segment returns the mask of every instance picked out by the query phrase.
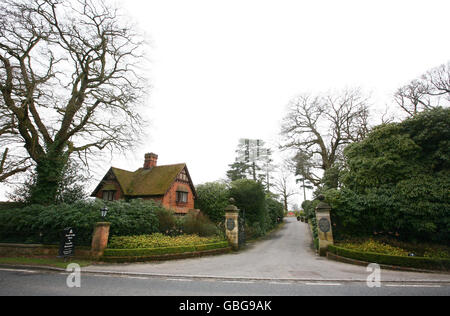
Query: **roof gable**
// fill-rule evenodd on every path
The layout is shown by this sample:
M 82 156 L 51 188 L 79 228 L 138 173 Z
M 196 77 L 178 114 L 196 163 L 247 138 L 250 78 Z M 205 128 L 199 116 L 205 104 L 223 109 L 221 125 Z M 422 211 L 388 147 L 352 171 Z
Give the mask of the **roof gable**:
M 111 167 L 111 171 L 114 175 L 122 190 L 125 194 L 131 183 L 134 176 L 134 173 L 129 171 L 113 167 Z

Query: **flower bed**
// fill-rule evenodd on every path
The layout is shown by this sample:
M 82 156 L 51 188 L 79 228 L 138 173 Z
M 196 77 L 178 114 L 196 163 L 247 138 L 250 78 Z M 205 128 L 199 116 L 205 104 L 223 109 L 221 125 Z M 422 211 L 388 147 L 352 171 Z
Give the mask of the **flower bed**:
M 339 246 L 330 245 L 328 248 L 328 252 L 341 257 L 362 261 L 369 263 L 376 263 L 382 265 L 396 266 L 403 267 L 421 269 L 427 269 L 449 271 L 450 269 L 450 259 L 440 258 L 442 259 L 435 258 L 415 257 L 399 256 L 377 253 L 360 251 L 352 249 L 347 249 Z
M 371 238 L 370 239 L 350 240 L 342 241 L 336 244 L 336 246 L 347 249 L 363 252 L 369 252 L 390 255 L 407 257 L 412 254 L 417 257 L 444 259 L 450 259 L 450 249 L 448 246 L 440 245 L 433 245 L 424 243 L 418 244 L 414 244 L 397 241 L 393 239 L 376 240 Z
M 159 247 L 153 248 L 146 248 L 124 249 L 106 249 L 104 253 L 104 257 L 147 257 L 160 255 L 175 254 L 194 252 L 206 251 L 224 248 L 226 248 L 229 246 L 227 241 L 220 242 L 207 244 L 198 245 L 184 246 Z
M 116 236 L 111 238 L 108 244 L 108 249 L 136 249 L 170 247 L 183 247 L 196 246 L 215 243 L 225 241 L 219 237 L 200 237 L 197 235 L 191 235 L 169 236 L 158 233 L 148 235 L 128 236 Z
M 228 242 L 219 237 L 200 237 L 195 235 L 168 236 L 158 233 L 149 235 L 131 236 L 112 237 L 103 255 L 102 260 L 113 262 L 123 262 L 146 261 L 156 260 L 177 259 L 204 255 L 222 253 L 230 250 Z
M 384 254 L 390 255 L 401 256 L 408 256 L 408 251 L 401 248 L 392 246 L 381 242 L 376 241 L 372 239 L 371 239 L 358 243 L 347 242 L 339 243 L 338 246 L 347 249 L 363 252 L 368 252 Z

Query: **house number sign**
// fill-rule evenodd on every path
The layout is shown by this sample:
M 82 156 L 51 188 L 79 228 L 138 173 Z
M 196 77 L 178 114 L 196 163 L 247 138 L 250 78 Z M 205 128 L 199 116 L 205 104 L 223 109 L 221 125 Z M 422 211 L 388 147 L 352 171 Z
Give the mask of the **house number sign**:
M 328 219 L 324 217 L 320 219 L 318 225 L 321 231 L 325 233 L 329 232 L 331 227 L 330 228 L 330 223 Z
M 232 218 L 228 218 L 230 219 L 227 219 L 226 224 L 226 228 L 231 231 L 235 228 L 235 222 Z

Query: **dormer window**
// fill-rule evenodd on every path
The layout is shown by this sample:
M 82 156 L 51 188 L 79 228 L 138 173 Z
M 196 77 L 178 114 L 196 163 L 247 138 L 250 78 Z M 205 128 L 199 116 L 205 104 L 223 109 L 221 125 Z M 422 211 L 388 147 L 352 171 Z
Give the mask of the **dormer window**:
M 108 190 L 107 191 L 103 191 L 102 199 L 105 201 L 112 201 L 114 200 L 115 192 L 117 191 Z

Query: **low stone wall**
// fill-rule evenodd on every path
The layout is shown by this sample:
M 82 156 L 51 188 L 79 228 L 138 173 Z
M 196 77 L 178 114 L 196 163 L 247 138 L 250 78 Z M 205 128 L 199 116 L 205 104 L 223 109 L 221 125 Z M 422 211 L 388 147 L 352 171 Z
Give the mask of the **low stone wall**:
M 27 256 L 58 256 L 59 247 L 56 245 L 30 244 L 20 244 L 4 243 L 0 243 L 0 256 L 6 257 Z M 89 248 L 81 247 L 75 249 L 75 257 L 91 257 L 91 252 Z
M 159 254 L 136 256 L 101 256 L 103 257 L 94 256 L 90 248 L 82 246 L 75 248 L 75 258 L 95 260 L 106 262 L 129 262 L 152 261 L 168 260 L 188 258 L 227 253 L 231 251 L 231 247 L 227 246 L 214 249 L 208 249 L 208 245 L 204 245 L 196 247 L 199 248 L 192 251 L 177 253 Z M 58 256 L 59 249 L 58 245 L 27 244 L 0 243 L 0 257 L 20 257 L 24 256 L 31 257 L 35 256 L 56 257 Z

